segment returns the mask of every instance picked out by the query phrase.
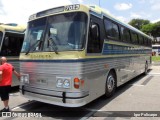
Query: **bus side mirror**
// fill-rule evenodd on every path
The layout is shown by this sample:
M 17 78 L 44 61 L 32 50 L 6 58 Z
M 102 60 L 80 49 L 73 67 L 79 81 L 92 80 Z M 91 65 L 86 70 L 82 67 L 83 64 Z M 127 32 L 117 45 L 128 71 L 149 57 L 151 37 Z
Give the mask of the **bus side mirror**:
M 98 27 L 97 24 L 92 24 L 91 27 L 91 35 L 94 40 L 97 40 L 99 35 Z

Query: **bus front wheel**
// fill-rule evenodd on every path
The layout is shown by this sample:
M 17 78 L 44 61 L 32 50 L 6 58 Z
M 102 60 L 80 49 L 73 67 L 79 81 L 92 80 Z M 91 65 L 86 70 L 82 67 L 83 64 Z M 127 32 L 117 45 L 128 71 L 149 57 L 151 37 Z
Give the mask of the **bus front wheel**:
M 116 87 L 116 77 L 114 72 L 110 71 L 107 77 L 105 88 L 105 97 L 107 97 L 107 98 L 112 96 L 114 94 Z

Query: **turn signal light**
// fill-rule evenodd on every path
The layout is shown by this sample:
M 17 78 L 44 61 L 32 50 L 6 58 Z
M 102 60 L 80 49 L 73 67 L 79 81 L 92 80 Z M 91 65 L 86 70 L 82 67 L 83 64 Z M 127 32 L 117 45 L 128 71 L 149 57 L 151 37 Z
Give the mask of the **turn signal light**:
M 74 88 L 78 89 L 80 86 L 80 82 L 79 78 L 74 78 Z
M 79 78 L 74 78 L 74 88 L 79 89 L 81 86 L 81 89 L 84 85 L 84 80 L 80 80 Z

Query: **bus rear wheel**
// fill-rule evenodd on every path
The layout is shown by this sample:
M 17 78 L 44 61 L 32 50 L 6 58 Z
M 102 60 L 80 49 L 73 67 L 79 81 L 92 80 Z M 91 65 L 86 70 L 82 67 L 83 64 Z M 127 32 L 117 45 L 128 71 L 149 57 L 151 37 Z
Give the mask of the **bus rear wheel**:
M 114 93 L 116 89 L 116 77 L 114 73 L 115 72 L 110 71 L 112 72 L 109 72 L 109 73 L 106 80 L 105 91 L 105 97 L 108 97 L 106 98 L 113 96 Z

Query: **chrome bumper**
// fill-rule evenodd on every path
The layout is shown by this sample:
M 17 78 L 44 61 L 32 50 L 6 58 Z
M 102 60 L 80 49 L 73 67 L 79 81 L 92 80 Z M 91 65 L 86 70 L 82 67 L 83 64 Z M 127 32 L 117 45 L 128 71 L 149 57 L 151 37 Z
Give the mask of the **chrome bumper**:
M 89 92 L 85 91 L 81 92 L 65 92 L 49 90 L 37 88 L 30 87 L 24 86 L 20 86 L 20 91 L 22 94 L 23 95 L 28 98 L 32 100 L 36 100 L 42 102 L 48 103 L 61 106 L 72 107 L 79 107 L 84 105 L 87 104 L 88 99 L 89 95 Z

